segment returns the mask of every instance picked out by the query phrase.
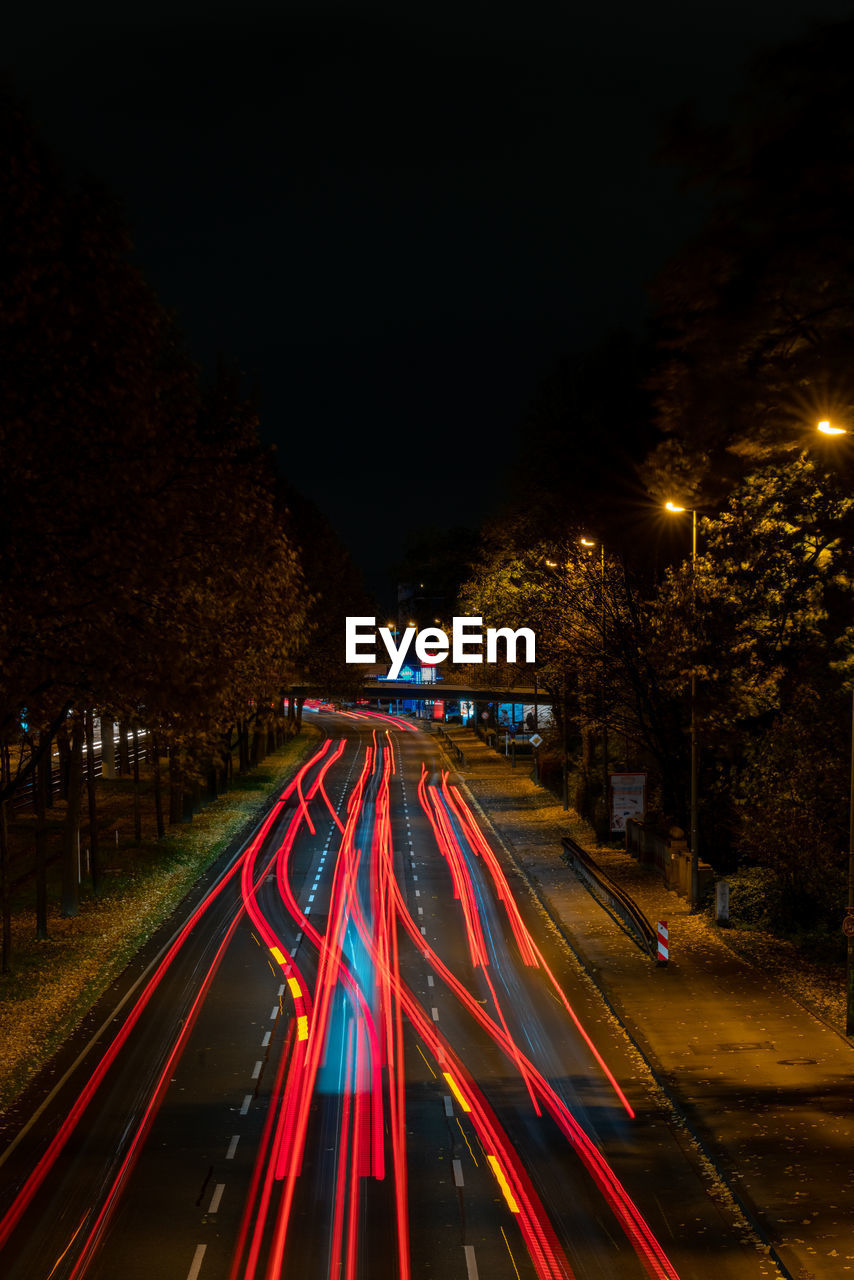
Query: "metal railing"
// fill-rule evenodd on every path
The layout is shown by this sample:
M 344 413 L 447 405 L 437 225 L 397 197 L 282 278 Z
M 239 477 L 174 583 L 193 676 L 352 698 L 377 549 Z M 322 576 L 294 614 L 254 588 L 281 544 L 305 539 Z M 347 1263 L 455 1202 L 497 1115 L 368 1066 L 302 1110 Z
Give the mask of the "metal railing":
M 442 743 L 460 764 L 465 765 L 465 755 L 459 746 L 441 726 L 436 726 L 437 733 Z
M 618 885 L 599 867 L 591 856 L 569 837 L 562 837 L 564 851 L 561 856 L 592 895 L 607 910 L 618 919 L 644 952 L 654 959 L 658 960 L 658 942 L 656 930 L 629 894 Z

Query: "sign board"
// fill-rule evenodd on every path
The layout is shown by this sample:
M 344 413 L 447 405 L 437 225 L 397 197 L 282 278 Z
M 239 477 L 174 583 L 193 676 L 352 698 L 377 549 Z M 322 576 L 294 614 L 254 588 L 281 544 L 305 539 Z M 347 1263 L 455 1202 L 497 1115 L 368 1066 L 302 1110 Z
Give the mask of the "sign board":
M 530 737 L 529 741 L 534 748 L 539 748 L 543 741 L 542 737 L 538 734 L 535 734 Z
M 848 913 L 843 920 L 842 928 L 846 937 L 854 937 L 854 914 Z
M 625 833 L 627 818 L 636 818 L 642 821 L 645 815 L 646 786 L 647 772 L 630 773 L 609 773 L 610 793 L 610 829 L 612 834 Z

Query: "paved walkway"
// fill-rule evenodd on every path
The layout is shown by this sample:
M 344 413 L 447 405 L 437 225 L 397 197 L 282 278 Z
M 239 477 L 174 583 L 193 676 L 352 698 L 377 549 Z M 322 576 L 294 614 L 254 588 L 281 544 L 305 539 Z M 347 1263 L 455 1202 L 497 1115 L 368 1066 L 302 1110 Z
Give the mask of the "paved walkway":
M 625 853 L 591 846 L 589 829 L 530 780 L 527 760 L 514 768 L 465 729 L 450 732 L 465 752 L 466 764 L 453 766 L 488 816 L 497 835 L 525 873 L 662 1085 L 766 1241 L 783 1272 L 794 1280 L 823 1280 L 854 1275 L 854 1050 L 847 1040 L 779 989 L 778 983 L 734 953 L 711 920 L 690 915 L 683 901 Z M 601 866 L 630 892 L 651 921 L 669 921 L 671 964 L 657 969 L 588 893 L 560 859 L 560 837 L 566 833 L 593 850 Z

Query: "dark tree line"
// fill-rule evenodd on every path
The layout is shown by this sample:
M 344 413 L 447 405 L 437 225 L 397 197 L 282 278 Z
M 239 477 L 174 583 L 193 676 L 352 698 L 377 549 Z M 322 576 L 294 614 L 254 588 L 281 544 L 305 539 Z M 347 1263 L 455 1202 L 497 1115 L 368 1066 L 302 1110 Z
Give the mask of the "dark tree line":
M 187 355 L 176 327 L 134 264 L 129 238 L 111 197 L 91 182 L 74 186 L 64 179 L 15 101 L 0 99 L 0 642 L 0 890 L 3 900 L 3 960 L 9 959 L 7 805 L 31 782 L 36 812 L 37 930 L 46 932 L 44 845 L 47 776 L 53 751 L 59 750 L 66 806 L 62 898 L 64 914 L 78 911 L 77 832 L 84 817 L 83 760 L 91 764 L 96 717 L 121 723 L 123 743 L 145 731 L 149 757 L 153 757 L 158 832 L 188 814 L 187 797 L 227 785 L 235 743 L 244 768 L 295 727 L 285 719 L 284 697 L 294 682 L 322 676 L 327 654 L 311 642 L 328 630 L 332 579 L 338 608 L 358 589 L 345 553 L 318 519 L 292 509 L 268 449 L 262 445 L 255 411 L 225 367 L 206 386 Z M 95 887 L 98 876 L 96 799 L 91 781 L 86 799 Z M 169 762 L 169 794 L 161 794 L 159 760 Z
M 850 92 L 854 20 L 815 27 L 807 39 L 760 57 L 728 122 L 702 127 L 686 111 L 673 121 L 664 154 L 709 192 L 710 218 L 695 239 L 674 255 L 653 284 L 655 313 L 649 342 L 617 337 L 564 366 L 536 400 L 524 453 L 514 472 L 514 498 L 488 529 L 479 563 L 463 592 L 465 607 L 493 624 L 533 625 L 540 635 L 540 681 L 555 693 L 558 743 L 566 738 L 563 716 L 570 720 L 581 804 L 600 817 L 603 750 L 650 771 L 654 804 L 663 819 L 687 826 L 689 689 L 694 674 L 701 770 L 701 854 L 722 871 L 756 863 L 769 871 L 775 918 L 785 924 L 837 924 L 845 860 L 852 631 L 849 621 L 854 570 L 854 436 L 822 439 L 815 426 L 823 418 L 854 432 L 854 244 L 848 223 L 854 188 L 854 112 Z M 698 559 L 691 564 L 691 510 L 698 514 Z M 667 498 L 688 510 L 680 517 L 663 514 Z

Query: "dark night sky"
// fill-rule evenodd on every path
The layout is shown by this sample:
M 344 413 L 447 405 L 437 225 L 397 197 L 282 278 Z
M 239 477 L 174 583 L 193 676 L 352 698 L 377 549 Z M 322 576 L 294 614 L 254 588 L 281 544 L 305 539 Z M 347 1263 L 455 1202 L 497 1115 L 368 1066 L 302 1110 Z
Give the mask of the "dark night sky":
M 155 1 L 137 13 L 124 4 L 24 6 L 6 21 L 0 64 L 72 171 L 88 169 L 106 182 L 125 203 L 143 268 L 166 304 L 176 309 L 194 356 L 210 367 L 218 350 L 237 360 L 259 396 L 265 435 L 277 443 L 285 473 L 329 514 L 372 581 L 399 556 L 407 528 L 477 520 L 502 482 L 502 466 L 540 379 L 561 354 L 587 346 L 611 327 L 643 323 L 645 281 L 696 224 L 700 207 L 677 192 L 676 176 L 650 164 L 662 113 L 690 97 L 707 113 L 721 113 L 752 52 L 803 32 L 808 19 L 847 16 L 852 4 L 831 0 L 677 0 L 580 6 L 571 0 L 442 4 L 305 0 L 301 3 Z

